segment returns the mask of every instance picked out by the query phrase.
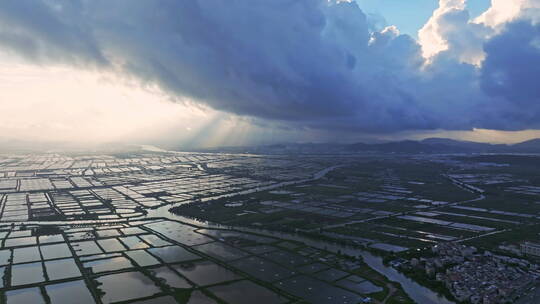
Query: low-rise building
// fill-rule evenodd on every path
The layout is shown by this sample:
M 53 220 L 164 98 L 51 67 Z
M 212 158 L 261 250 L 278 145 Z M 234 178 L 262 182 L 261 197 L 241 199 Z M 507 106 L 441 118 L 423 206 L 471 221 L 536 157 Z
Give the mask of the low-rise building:
M 495 304 L 511 302 L 518 296 L 530 288 L 537 280 L 539 276 L 535 271 L 536 267 L 526 260 L 513 257 L 498 255 L 488 252 L 478 253 L 476 248 L 456 243 L 449 242 L 436 245 L 432 250 L 437 255 L 426 258 L 413 258 L 407 263 L 400 263 L 402 268 L 424 269 L 425 274 L 429 277 L 433 277 L 439 282 L 443 283 L 458 301 L 467 301 L 471 303 L 486 304 Z

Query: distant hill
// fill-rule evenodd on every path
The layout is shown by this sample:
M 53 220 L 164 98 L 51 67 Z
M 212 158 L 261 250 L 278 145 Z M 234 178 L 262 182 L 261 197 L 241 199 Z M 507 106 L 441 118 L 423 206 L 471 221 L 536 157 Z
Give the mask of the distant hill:
M 515 144 L 511 146 L 513 149 L 518 150 L 524 153 L 540 153 L 540 139 L 538 138 L 519 143 Z
M 366 144 L 362 143 L 358 144 L 353 144 L 346 146 L 346 150 L 353 152 L 367 152 L 371 151 L 375 152 L 398 153 L 445 153 L 450 149 L 455 150 L 450 146 L 439 144 L 428 144 L 418 141 L 407 140 L 405 141 L 393 142 L 377 144 Z
M 445 138 L 428 138 L 420 141 L 401 141 L 382 144 L 374 144 L 370 145 L 362 144 L 353 144 L 349 146 L 349 150 L 357 152 L 364 151 L 394 152 L 395 153 L 540 153 L 540 139 L 535 139 L 520 143 L 511 145 L 503 144 L 493 144 L 468 141 L 462 141 Z
M 504 148 L 508 146 L 504 145 L 495 145 L 486 143 L 482 143 L 469 141 L 461 141 L 445 138 L 428 138 L 421 141 L 422 143 L 430 145 L 437 145 L 455 147 L 461 149 L 481 151 L 487 151 L 498 148 Z
M 384 152 L 405 153 L 540 153 L 540 139 L 533 139 L 520 143 L 508 145 L 506 144 L 493 144 L 468 141 L 461 141 L 445 138 L 429 138 L 419 141 L 403 141 L 380 144 L 369 145 L 363 144 L 354 144 L 350 145 L 351 151 L 364 151 L 368 150 Z
M 225 152 L 273 154 L 327 154 L 360 153 L 398 153 L 417 154 L 421 153 L 432 154 L 459 153 L 540 153 L 540 139 L 529 140 L 524 142 L 510 145 L 504 144 L 493 144 L 468 141 L 462 141 L 445 138 L 429 138 L 419 141 L 408 140 L 382 143 L 358 143 L 348 144 L 326 143 L 298 143 L 266 145 L 253 147 L 227 147 L 208 149 L 205 152 Z

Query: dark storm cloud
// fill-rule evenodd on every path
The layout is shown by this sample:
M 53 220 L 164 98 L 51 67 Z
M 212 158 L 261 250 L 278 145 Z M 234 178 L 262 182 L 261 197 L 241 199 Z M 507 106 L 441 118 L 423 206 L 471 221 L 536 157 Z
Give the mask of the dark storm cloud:
M 540 108 L 540 25 L 534 25 L 529 22 L 523 21 L 519 21 L 508 25 L 506 30 L 486 43 L 484 48 L 487 55 L 483 65 L 482 74 L 482 85 L 486 93 L 492 96 L 501 96 L 506 100 L 513 103 L 517 106 L 521 105 L 531 107 Z
M 512 26 L 486 44 L 487 61 L 481 69 L 468 64 L 459 63 L 451 48 L 437 56 L 432 65 L 424 68 L 419 45 L 415 40 L 390 28 L 373 33 L 367 18 L 355 3 L 320 0 L 234 0 L 198 1 L 158 0 L 154 1 L 110 0 L 79 1 L 43 0 L 0 1 L 0 45 L 39 63 L 65 63 L 96 68 L 107 68 L 149 83 L 155 83 L 179 99 L 186 96 L 217 109 L 237 114 L 284 122 L 290 126 L 371 132 L 391 132 L 401 130 L 436 129 L 467 129 L 475 127 L 489 127 L 501 129 L 532 127 L 540 117 L 540 107 L 536 105 L 523 121 L 523 113 L 515 113 L 514 106 L 538 103 L 538 92 L 529 76 L 538 76 L 538 67 L 528 63 L 538 62 L 538 28 L 525 21 Z M 513 54 L 520 56 L 515 63 L 511 59 Z
M 39 61 L 44 61 L 52 59 L 70 63 L 89 63 L 102 65 L 108 63 L 91 34 L 91 28 L 83 16 L 79 14 L 80 5 L 75 2 L 64 2 L 62 11 L 50 1 L 0 1 L 0 44 L 21 54 L 32 60 Z
M 483 90 L 491 99 L 502 100 L 498 105 L 497 110 L 504 114 L 508 129 L 540 128 L 540 87 L 539 83 L 540 75 L 540 25 L 535 25 L 527 21 L 518 21 L 508 25 L 505 31 L 490 40 L 483 46 L 487 56 L 482 67 L 480 80 Z

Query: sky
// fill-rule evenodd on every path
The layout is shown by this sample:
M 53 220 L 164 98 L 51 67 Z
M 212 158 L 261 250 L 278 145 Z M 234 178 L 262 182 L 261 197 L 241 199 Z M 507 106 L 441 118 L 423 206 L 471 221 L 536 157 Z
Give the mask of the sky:
M 200 147 L 267 144 L 280 142 L 371 142 L 444 136 L 457 139 L 504 143 L 512 143 L 540 136 L 540 39 L 540 2 L 536 0 L 294 0 L 139 1 L 121 0 L 21 0 L 0 1 L 0 140 L 86 144 L 137 143 L 191 148 Z
M 385 26 L 394 25 L 398 27 L 401 33 L 417 38 L 418 30 L 420 30 L 433 13 L 434 10 L 438 8 L 439 4 L 438 0 L 415 0 L 411 1 L 395 0 L 357 0 L 356 2 L 361 9 L 369 16 L 373 19 L 379 21 L 379 26 Z M 490 7 L 491 0 L 469 0 L 466 4 L 467 9 L 472 17 L 474 18 L 480 15 Z

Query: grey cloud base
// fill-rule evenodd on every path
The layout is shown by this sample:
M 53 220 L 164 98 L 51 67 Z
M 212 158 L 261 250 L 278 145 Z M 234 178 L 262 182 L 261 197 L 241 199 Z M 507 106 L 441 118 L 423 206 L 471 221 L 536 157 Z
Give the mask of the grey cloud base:
M 448 50 L 439 54 L 431 65 L 425 67 L 418 42 L 406 35 L 400 35 L 393 29 L 374 32 L 365 15 L 355 3 L 320 0 L 230 0 L 200 1 L 157 0 L 153 1 L 107 0 L 20 0 L 0 2 L 0 46 L 41 64 L 64 63 L 84 68 L 112 70 L 147 83 L 156 84 L 180 100 L 187 97 L 219 110 L 264 120 L 278 121 L 293 128 L 311 128 L 368 132 L 387 132 L 436 129 L 459 130 L 478 128 L 513 130 L 540 127 L 540 90 L 536 82 L 540 75 L 540 27 L 525 19 L 509 24 L 503 32 L 482 43 L 487 58 L 481 67 L 460 63 L 453 54 L 456 50 L 451 43 Z M 458 23 L 464 18 L 448 18 Z

